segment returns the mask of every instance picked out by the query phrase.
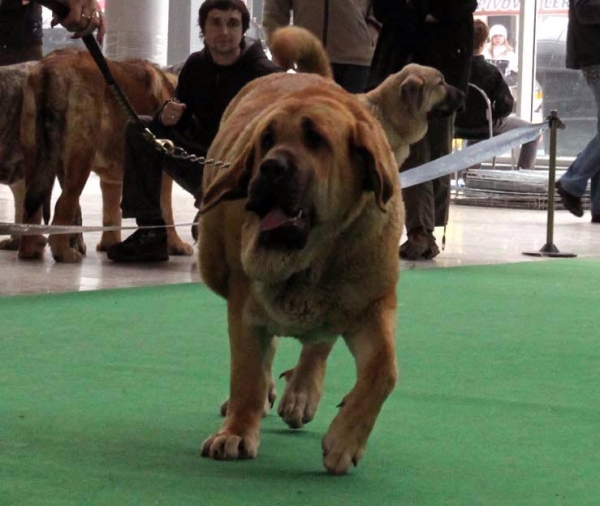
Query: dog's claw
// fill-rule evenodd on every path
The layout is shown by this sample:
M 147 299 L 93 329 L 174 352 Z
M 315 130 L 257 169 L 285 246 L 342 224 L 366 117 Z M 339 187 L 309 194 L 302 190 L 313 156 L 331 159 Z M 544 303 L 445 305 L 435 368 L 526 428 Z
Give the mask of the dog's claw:
M 250 435 L 244 436 L 224 432 L 211 436 L 203 442 L 201 453 L 202 457 L 207 457 L 216 460 L 238 460 L 255 458 L 258 453 L 258 436 L 254 437 Z

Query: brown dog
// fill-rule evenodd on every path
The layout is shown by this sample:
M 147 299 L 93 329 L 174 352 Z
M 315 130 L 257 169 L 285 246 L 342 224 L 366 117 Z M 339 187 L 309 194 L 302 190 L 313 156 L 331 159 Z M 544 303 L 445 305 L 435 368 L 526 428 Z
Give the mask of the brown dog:
M 445 82 L 442 73 L 433 68 L 410 63 L 400 71 L 391 75 L 376 88 L 367 93 L 359 95 L 360 99 L 380 121 L 400 167 L 408 156 L 410 145 L 420 140 L 427 133 L 427 122 L 431 115 L 448 115 L 457 110 L 464 100 L 464 95 L 461 91 Z M 288 26 L 277 30 L 271 36 L 268 44 L 275 60 L 286 69 L 295 68 L 301 72 L 315 73 L 328 77 L 332 75 L 328 63 L 327 56 L 320 41 L 308 30 L 295 26 Z
M 52 223 L 56 225 L 70 225 L 75 222 L 80 195 L 92 170 L 99 175 L 103 201 L 103 226 L 121 226 L 120 201 L 123 175 L 124 135 L 126 119 L 88 53 L 74 50 L 61 50 L 48 55 L 30 72 L 25 89 L 21 122 L 21 139 L 24 151 L 26 191 L 24 223 L 40 223 L 40 205 L 51 194 L 53 178 L 58 177 L 63 190 L 57 202 Z M 110 63 L 111 72 L 139 114 L 152 114 L 162 103 L 173 95 L 174 86 L 165 74 L 153 64 L 141 59 Z M 79 262 L 86 246 L 72 247 L 67 235 L 50 235 L 49 242 L 54 259 L 59 262 Z M 43 254 L 44 242 L 42 236 L 23 236 L 18 258 L 27 259 L 40 258 Z M 171 197 L 172 180 L 164 176 L 161 201 L 166 224 L 173 224 Z M 192 247 L 181 240 L 173 228 L 168 228 L 169 253 L 192 255 Z M 96 249 L 103 251 L 121 240 L 120 232 L 104 232 Z
M 231 388 L 226 417 L 220 430 L 203 443 L 203 455 L 218 459 L 252 458 L 258 454 L 260 418 L 272 384 L 270 365 L 275 350 L 274 335 L 294 336 L 318 349 L 320 342 L 328 349 L 339 334 L 343 336 L 356 360 L 358 375 L 356 385 L 344 400 L 323 441 L 324 465 L 333 474 L 343 474 L 362 457 L 368 437 L 383 403 L 396 382 L 394 338 L 398 268 L 397 249 L 403 224 L 403 211 L 396 164 L 381 126 L 360 100 L 327 79 L 312 74 L 276 74 L 255 80 L 243 89 L 226 110 L 218 134 L 207 156 L 234 162 L 230 169 L 205 168 L 199 255 L 201 275 L 209 287 L 228 301 L 231 354 Z M 305 380 L 309 385 L 315 377 L 309 370 Z
M 28 62 L 8 66 L 0 67 L 0 109 L 2 113 L 0 117 L 0 184 L 8 185 L 13 195 L 15 211 L 15 222 L 19 223 L 22 219 L 24 198 L 25 198 L 25 185 L 23 177 L 23 155 L 21 147 L 19 127 L 23 97 L 23 90 L 28 72 L 36 63 Z M 0 242 L 0 250 L 16 250 L 19 246 L 19 237 L 13 236 Z
M 325 467 L 332 473 L 343 473 L 359 460 L 381 404 L 396 380 L 393 343 L 395 297 L 389 283 L 397 278 L 397 246 L 404 221 L 395 172 L 407 157 L 410 144 L 419 140 L 426 132 L 428 115 L 449 113 L 460 105 L 462 93 L 445 83 L 438 70 L 412 64 L 368 94 L 350 96 L 333 83 L 304 75 L 263 78 L 245 88 L 227 109 L 212 157 L 242 152 L 241 158 L 234 158 L 234 170 L 218 177 L 214 170 L 206 172 L 204 211 L 223 199 L 248 199 L 241 202 L 223 204 L 201 219 L 200 271 L 209 286 L 228 300 L 232 360 L 231 399 L 221 407 L 226 418 L 220 432 L 203 443 L 203 454 L 215 458 L 239 458 L 256 456 L 258 441 L 258 418 L 276 398 L 271 366 L 274 350 L 272 334 L 294 335 L 304 342 L 298 366 L 284 374 L 287 384 L 277 412 L 291 428 L 299 428 L 313 419 L 322 394 L 325 364 L 335 340 L 319 338 L 340 332 L 357 359 L 358 379 L 354 390 L 343 401 L 342 408 L 323 441 Z M 355 111 L 359 101 L 378 118 L 396 158 L 396 163 L 383 162 L 381 172 L 368 170 L 363 189 L 374 188 L 378 206 L 363 207 L 364 200 L 357 198 L 355 208 L 348 203 L 354 194 L 346 185 L 356 181 L 352 162 L 345 161 L 345 170 L 326 158 L 345 159 L 337 152 L 349 144 L 335 135 L 338 127 L 344 130 L 348 123 L 329 108 L 332 93 L 336 103 Z M 293 26 L 276 31 L 270 42 L 275 59 L 289 67 L 293 61 L 299 71 L 314 71 L 330 77 L 323 48 L 311 33 Z M 381 135 L 370 117 L 370 135 L 381 143 Z M 359 147 L 360 152 L 367 167 L 373 153 Z M 389 204 L 382 206 L 387 186 L 393 189 Z M 372 159 L 381 161 L 387 157 L 379 151 Z M 248 357 L 248 341 L 256 346 Z M 325 215 L 324 224 L 313 217 Z M 330 212 L 341 221 L 329 220 Z M 379 236 L 381 227 L 390 231 Z

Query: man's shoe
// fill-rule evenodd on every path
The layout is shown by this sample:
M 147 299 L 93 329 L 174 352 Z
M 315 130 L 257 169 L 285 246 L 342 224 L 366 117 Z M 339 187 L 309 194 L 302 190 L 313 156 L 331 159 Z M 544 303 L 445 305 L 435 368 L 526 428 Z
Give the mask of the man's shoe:
M 406 260 L 430 260 L 437 256 L 440 252 L 439 248 L 435 242 L 435 238 L 431 232 L 422 229 L 418 229 L 408 233 L 408 240 L 400 246 L 399 253 L 400 258 Z
M 107 249 L 107 257 L 111 260 L 121 263 L 144 262 L 161 262 L 169 260 L 167 240 L 167 236 L 164 229 L 140 229 L 135 232 L 123 242 L 115 244 Z
M 559 179 L 555 185 L 557 192 L 560 196 L 562 200 L 564 207 L 574 215 L 578 217 L 582 217 L 584 213 L 580 197 L 575 196 L 567 192 L 563 187 Z
M 600 223 L 600 214 L 596 214 L 592 213 L 591 223 Z

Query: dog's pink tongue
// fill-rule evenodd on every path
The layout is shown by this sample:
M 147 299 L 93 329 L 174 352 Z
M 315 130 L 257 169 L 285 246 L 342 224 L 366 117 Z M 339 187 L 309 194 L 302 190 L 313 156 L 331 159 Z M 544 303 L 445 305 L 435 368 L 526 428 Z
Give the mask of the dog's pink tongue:
M 278 207 L 274 207 L 266 216 L 261 219 L 260 225 L 261 231 L 268 231 L 273 230 L 280 227 L 292 219 L 288 216 Z

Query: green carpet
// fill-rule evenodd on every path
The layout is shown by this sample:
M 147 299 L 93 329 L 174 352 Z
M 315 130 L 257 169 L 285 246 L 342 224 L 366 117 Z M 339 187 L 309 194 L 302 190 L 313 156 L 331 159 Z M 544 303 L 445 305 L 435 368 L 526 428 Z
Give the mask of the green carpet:
M 362 462 L 345 477 L 330 477 L 322 469 L 320 440 L 335 413 L 337 404 L 354 381 L 354 368 L 350 354 L 340 341 L 330 360 L 325 395 L 314 422 L 301 431 L 289 431 L 274 413 L 264 420 L 258 460 L 226 463 L 199 458 L 199 443 L 221 423 L 217 408 L 227 395 L 228 355 L 224 303 L 201 285 L 181 285 L 122 290 L 1 298 L 0 303 L 0 505 L 320 505 L 576 505 L 600 504 L 600 316 L 600 262 L 588 260 L 557 260 L 544 262 L 403 272 L 400 284 L 398 351 L 402 380 L 383 408 Z M 273 370 L 280 372 L 293 365 L 300 347 L 295 340 L 283 340 Z

